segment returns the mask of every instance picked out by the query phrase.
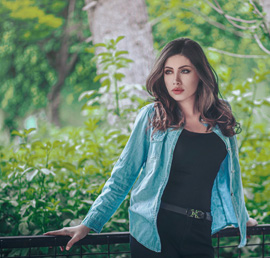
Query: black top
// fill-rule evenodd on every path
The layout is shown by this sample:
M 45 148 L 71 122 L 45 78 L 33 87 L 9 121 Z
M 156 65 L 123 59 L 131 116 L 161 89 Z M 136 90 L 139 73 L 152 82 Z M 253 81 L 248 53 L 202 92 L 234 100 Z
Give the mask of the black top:
M 161 201 L 176 205 L 185 208 L 192 208 L 210 212 L 211 202 L 211 196 L 213 184 L 222 162 L 227 154 L 226 146 L 222 139 L 213 132 L 209 133 L 199 133 L 193 132 L 183 129 L 179 137 L 176 145 L 174 151 L 171 169 L 169 179 L 164 191 Z

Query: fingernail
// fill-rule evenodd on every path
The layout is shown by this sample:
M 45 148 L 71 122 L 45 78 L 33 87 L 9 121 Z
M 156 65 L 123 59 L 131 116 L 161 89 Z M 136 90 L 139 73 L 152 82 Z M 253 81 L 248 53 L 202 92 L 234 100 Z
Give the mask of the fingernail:
M 68 247 L 66 247 L 67 252 L 70 248 Z

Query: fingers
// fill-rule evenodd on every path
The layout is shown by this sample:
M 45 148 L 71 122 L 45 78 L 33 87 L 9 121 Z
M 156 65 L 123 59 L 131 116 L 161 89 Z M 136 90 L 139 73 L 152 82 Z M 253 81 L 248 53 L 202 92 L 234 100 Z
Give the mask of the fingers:
M 77 236 L 74 236 L 67 244 L 66 249 L 67 251 L 70 250 L 70 249 L 73 245 L 75 243 L 81 239 Z
M 257 226 L 258 224 L 258 223 L 255 219 L 251 218 L 250 217 L 246 224 L 248 227 Z
M 68 235 L 68 231 L 64 228 L 63 229 L 52 231 L 47 232 L 42 235 L 65 235 L 63 236 Z
M 71 238 L 67 244 L 66 247 L 67 252 L 74 244 L 75 243 L 86 236 L 90 230 L 90 229 L 85 226 L 79 225 L 80 226 L 73 227 L 63 228 L 59 230 L 51 231 L 45 233 L 42 235 L 55 235 L 53 236 L 59 235 L 66 236 L 70 236 Z M 60 247 L 61 251 L 62 251 L 65 249 L 62 247 Z
M 43 234 L 44 235 L 63 235 L 63 231 L 61 230 L 57 230 L 55 231 L 50 231 Z

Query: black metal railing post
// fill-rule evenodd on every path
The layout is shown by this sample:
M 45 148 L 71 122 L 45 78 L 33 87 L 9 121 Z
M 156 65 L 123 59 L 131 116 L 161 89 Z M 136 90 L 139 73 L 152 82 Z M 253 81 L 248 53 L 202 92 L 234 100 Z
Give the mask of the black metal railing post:
M 31 257 L 31 243 L 32 239 L 30 237 L 29 242 L 29 257 Z
M 55 242 L 54 251 L 54 257 L 56 258 L 57 256 L 57 248 L 56 241 L 56 237 L 54 237 L 54 244 Z
M 2 246 L 3 240 L 0 241 L 0 246 L 1 252 L 0 250 L 1 254 L 0 252 L 1 255 L 1 258 L 3 257 L 2 254 L 3 254 L 2 251 Z
M 262 257 L 264 258 L 265 257 L 264 255 L 265 251 L 264 253 L 265 250 L 264 248 L 265 242 L 265 235 L 263 230 L 262 232 Z
M 220 252 L 219 254 L 220 248 L 220 238 L 218 233 L 217 235 L 217 239 L 218 237 L 217 242 L 217 248 L 218 254 L 218 258 L 220 257 Z

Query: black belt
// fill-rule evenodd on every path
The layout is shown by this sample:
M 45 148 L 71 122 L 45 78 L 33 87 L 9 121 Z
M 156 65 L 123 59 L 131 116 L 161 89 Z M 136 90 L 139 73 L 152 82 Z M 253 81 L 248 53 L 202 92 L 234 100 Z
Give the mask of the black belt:
M 212 217 L 210 212 L 204 212 L 199 210 L 187 208 L 188 209 L 173 205 L 162 202 L 161 203 L 160 207 L 164 209 L 168 210 L 182 214 L 187 215 L 187 216 L 199 219 L 205 219 L 207 220 L 212 221 Z

